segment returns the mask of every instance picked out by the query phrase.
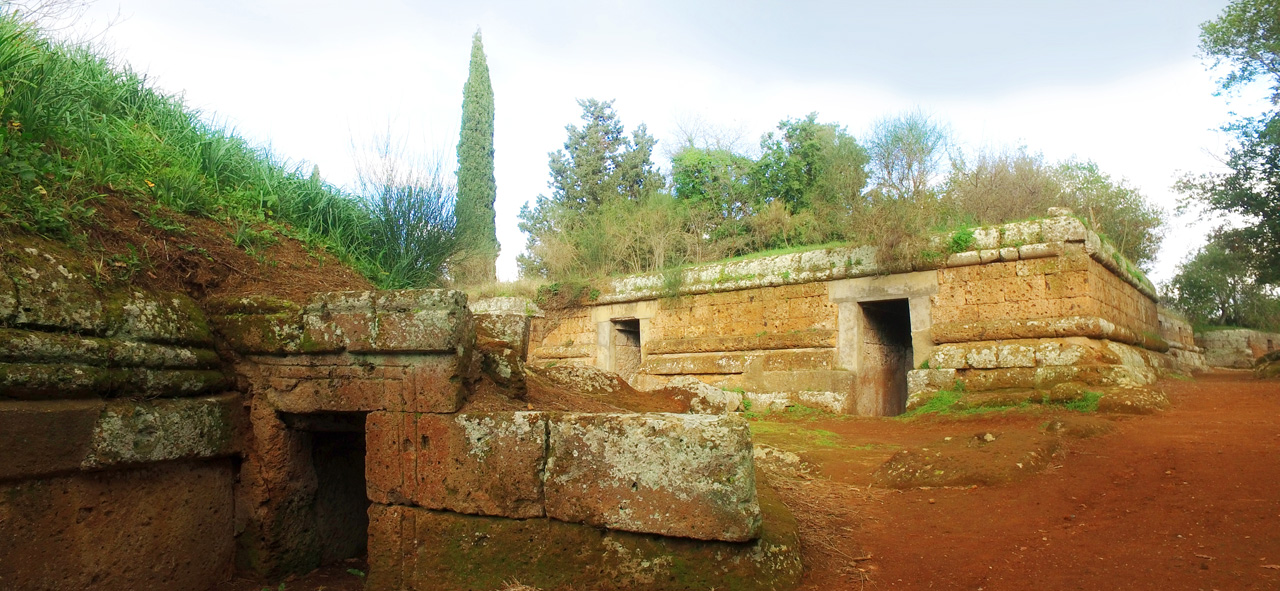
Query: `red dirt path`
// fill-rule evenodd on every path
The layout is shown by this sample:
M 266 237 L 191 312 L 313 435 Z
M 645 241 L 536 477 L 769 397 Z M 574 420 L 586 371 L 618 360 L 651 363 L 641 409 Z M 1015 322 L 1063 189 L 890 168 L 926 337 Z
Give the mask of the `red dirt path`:
M 1280 434 L 1280 380 L 1256 380 L 1250 374 L 1218 372 L 1190 381 L 1161 381 L 1172 408 L 1157 415 L 1119 419 L 1112 434 L 1069 443 L 1066 453 L 1046 472 L 1016 483 L 977 488 L 888 491 L 867 494 L 859 516 L 850 520 L 844 538 L 849 556 L 872 556 L 859 564 L 867 572 L 867 589 L 1061 590 L 1280 589 Z M 978 418 L 917 424 L 889 421 L 873 423 L 832 421 L 819 427 L 840 433 L 847 442 L 891 435 L 877 432 L 886 428 L 914 440 L 922 431 L 935 441 L 941 433 L 971 434 L 985 428 L 1017 429 L 1035 427 L 1011 417 Z M 821 567 L 806 574 L 806 589 L 861 589 L 863 582 Z M 865 468 L 833 471 L 822 466 L 824 475 L 853 484 L 870 477 Z

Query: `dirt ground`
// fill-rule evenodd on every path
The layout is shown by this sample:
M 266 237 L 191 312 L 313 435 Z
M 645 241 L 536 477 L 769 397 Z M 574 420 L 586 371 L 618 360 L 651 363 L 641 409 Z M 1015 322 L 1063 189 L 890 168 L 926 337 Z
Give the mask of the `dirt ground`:
M 821 416 L 760 416 L 753 422 L 757 443 L 795 452 L 807 466 L 807 475 L 773 480 L 800 522 L 807 570 L 802 589 L 1127 590 L 1215 590 L 1280 589 L 1280 380 L 1257 380 L 1247 373 L 1219 371 L 1190 381 L 1164 380 L 1158 386 L 1168 394 L 1172 407 L 1157 415 L 1095 417 L 1062 411 L 1016 411 L 969 416 L 893 420 Z M 1057 451 L 1043 471 L 996 485 L 896 490 L 885 489 L 875 478 L 876 469 L 901 449 L 933 449 L 990 435 L 1012 444 L 1043 439 L 1046 423 L 1066 421 Z M 356 591 L 362 578 L 348 574 L 342 565 L 286 582 L 289 591 Z M 263 583 L 244 580 L 218 587 L 218 591 L 260 591 Z
M 928 445 L 944 436 L 969 437 L 986 431 L 1001 435 L 1038 430 L 1056 414 L 1022 413 L 908 421 L 865 420 L 819 420 L 795 425 L 832 432 L 852 454 L 820 446 L 799 455 L 815 465 L 817 498 L 845 498 L 858 508 L 794 506 L 802 525 L 821 524 L 829 537 L 806 535 L 806 589 L 880 589 L 1053 590 L 1057 589 L 1208 590 L 1280 589 L 1280 392 L 1280 380 L 1257 380 L 1245 372 L 1216 372 L 1191 381 L 1164 380 L 1160 384 L 1171 400 L 1171 409 L 1157 415 L 1113 418 L 1113 432 L 1085 439 L 1064 438 L 1063 448 L 1043 473 L 997 486 L 918 489 L 904 491 L 876 490 L 870 477 L 876 466 L 903 445 Z

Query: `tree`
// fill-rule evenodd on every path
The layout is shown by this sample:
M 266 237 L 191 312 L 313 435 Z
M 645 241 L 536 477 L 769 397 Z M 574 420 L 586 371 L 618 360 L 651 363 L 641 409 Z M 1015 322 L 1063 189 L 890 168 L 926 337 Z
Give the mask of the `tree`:
M 1268 79 L 1272 93 L 1271 102 L 1275 105 L 1280 99 L 1280 4 L 1274 0 L 1237 0 L 1226 7 L 1217 19 L 1202 24 L 1199 48 L 1204 57 L 1212 59 L 1212 69 L 1227 65 L 1232 69 L 1218 81 L 1222 92 L 1228 92 L 1261 79 Z
M 704 216 L 699 216 L 703 222 L 701 232 L 711 239 L 720 240 L 743 234 L 747 219 L 754 215 L 760 199 L 750 181 L 755 162 L 748 157 L 728 150 L 687 146 L 672 156 L 672 185 L 674 196 Z
M 526 253 L 518 258 L 522 273 L 557 278 L 569 273 L 592 274 L 607 272 L 604 262 L 611 258 L 605 254 L 612 245 L 602 241 L 601 209 L 621 201 L 638 202 L 664 187 L 665 181 L 652 162 L 652 152 L 656 143 L 642 123 L 629 138 L 610 101 L 580 100 L 582 126 L 566 125 L 567 138 L 562 149 L 549 154 L 551 195 L 539 195 L 533 208 L 526 203 L 520 211 L 520 228 L 528 237 Z
M 1142 194 L 1123 179 L 1115 180 L 1101 171 L 1095 162 L 1069 160 L 1058 164 L 1055 174 L 1064 191 L 1061 204 L 1072 209 L 1087 221 L 1092 229 L 1108 238 L 1120 253 L 1139 267 L 1148 268 L 1158 255 L 1166 214 L 1158 207 L 1150 203 Z
M 1229 234 L 1219 234 L 1180 266 L 1169 287 L 1173 305 L 1186 313 L 1193 322 L 1200 324 L 1232 325 L 1280 331 L 1280 300 L 1257 280 L 1256 258 L 1248 244 Z
M 1044 215 L 1048 207 L 1065 205 L 1063 201 L 1064 188 L 1053 167 L 1045 161 L 1041 154 L 1028 152 L 1025 148 L 999 151 L 987 150 L 979 152 L 971 160 L 957 156 L 952 162 L 952 170 L 945 183 L 944 198 L 950 208 L 975 223 L 997 224 L 1021 220 Z
M 457 231 L 466 251 L 462 274 L 467 282 L 492 281 L 496 279 L 496 261 L 499 249 L 496 233 L 495 213 L 496 185 L 494 173 L 494 98 L 480 32 L 473 36 L 469 75 L 463 90 L 463 110 L 457 154 L 458 159 L 456 213 Z
M 1184 177 L 1177 186 L 1191 201 L 1200 202 L 1212 212 L 1238 215 L 1244 222 L 1229 230 L 1239 239 L 1257 247 L 1253 249 L 1258 258 L 1259 282 L 1280 286 L 1280 112 L 1276 108 L 1280 101 L 1280 3 L 1276 0 L 1236 0 L 1215 20 L 1201 25 L 1200 52 L 1216 66 L 1228 65 L 1230 72 L 1219 80 L 1220 92 L 1230 92 L 1252 82 L 1266 82 L 1272 92 L 1270 112 L 1254 117 L 1244 117 L 1223 128 L 1235 135 L 1236 143 L 1228 152 L 1226 160 L 1229 172 Z
M 777 127 L 780 134 L 768 133 L 761 140 L 761 155 L 753 173 L 753 181 L 761 197 L 767 201 L 780 200 L 793 213 L 812 207 L 816 201 L 837 202 L 859 200 L 866 181 L 867 153 L 845 129 L 837 124 L 817 122 L 817 113 L 811 113 L 802 119 L 783 120 Z
M 979 153 L 971 165 L 958 156 L 953 159 L 952 172 L 945 185 L 944 200 L 950 215 L 965 223 L 996 224 L 1043 216 L 1049 207 L 1065 207 L 1071 209 L 1097 232 L 1107 237 L 1122 255 L 1142 268 L 1154 262 L 1162 237 L 1166 217 L 1162 209 L 1152 204 L 1135 188 L 1122 179 L 1116 180 L 1104 173 L 1091 161 L 1068 160 L 1051 166 L 1038 154 L 1028 154 L 1024 147 L 1012 151 Z
M 873 182 L 876 190 L 887 198 L 916 200 L 933 195 L 933 186 L 942 170 L 949 138 L 946 128 L 934 121 L 922 111 L 917 110 L 882 119 L 875 124 L 868 142 Z

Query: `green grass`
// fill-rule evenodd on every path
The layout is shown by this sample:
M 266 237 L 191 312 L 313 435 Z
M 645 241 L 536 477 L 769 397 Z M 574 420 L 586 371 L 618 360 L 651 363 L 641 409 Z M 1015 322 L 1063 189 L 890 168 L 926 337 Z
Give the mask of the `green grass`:
M 944 390 L 940 391 L 923 405 L 907 412 L 901 414 L 896 418 L 907 419 L 927 414 L 931 414 L 944 415 L 951 414 L 953 408 L 963 396 L 964 393 L 962 388 L 955 390 Z M 962 385 L 957 382 L 958 387 Z
M 1091 413 L 1097 411 L 1099 401 L 1103 394 L 1096 392 L 1085 392 L 1081 398 L 1072 401 L 1056 404 L 1068 410 L 1085 413 Z
M 956 230 L 951 236 L 948 250 L 952 253 L 959 253 L 971 250 L 976 241 L 974 229 L 970 226 Z
M 413 193 L 400 200 L 349 194 L 266 149 L 252 145 L 174 96 L 156 89 L 147 78 L 94 47 L 53 42 L 29 24 L 9 15 L 0 17 L 0 123 L 0 224 L 71 244 L 84 244 L 85 228 L 97 223 L 97 207 L 107 193 L 119 195 L 148 212 L 150 224 L 163 229 L 167 211 L 217 219 L 236 229 L 235 242 L 250 253 L 259 251 L 284 234 L 330 252 L 362 272 L 380 287 L 421 287 L 439 280 L 443 258 L 425 253 L 422 241 L 403 230 L 408 222 L 446 232 L 445 248 L 452 236 L 451 212 L 422 209 L 422 187 L 400 187 Z
M 940 391 L 923 405 L 898 416 L 899 419 L 910 419 L 926 415 L 945 416 L 949 415 L 964 416 L 1020 410 L 1035 410 L 1053 408 L 1058 408 L 1080 413 L 1092 413 L 1097 411 L 1099 401 L 1104 394 L 1096 392 L 1086 391 L 1079 399 L 1063 402 L 1050 401 L 1046 395 L 1041 401 L 1025 400 L 1017 404 L 1011 404 L 962 407 L 957 407 L 965 393 L 963 385 L 958 381 L 953 389 Z
M 833 448 L 840 447 L 841 437 L 837 434 L 828 430 L 807 428 L 794 423 L 763 420 L 756 420 L 749 423 L 754 440 L 767 445 L 773 445 L 782 449 L 794 450 L 801 450 L 819 448 Z

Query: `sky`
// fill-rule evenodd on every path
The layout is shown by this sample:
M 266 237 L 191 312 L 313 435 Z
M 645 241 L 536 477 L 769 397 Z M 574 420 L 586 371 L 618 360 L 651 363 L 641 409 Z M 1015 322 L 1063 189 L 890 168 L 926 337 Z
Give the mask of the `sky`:
M 1123 178 L 1171 214 L 1178 201 L 1172 185 L 1181 175 L 1217 170 L 1229 138 L 1217 129 L 1233 116 L 1256 109 L 1258 97 L 1215 97 L 1215 77 L 1196 54 L 1199 24 L 1221 13 L 1226 0 L 949 0 L 814 2 L 580 0 L 559 2 L 246 0 L 95 0 L 78 26 L 99 33 L 98 41 L 166 91 L 184 96 L 189 105 L 291 161 L 317 165 L 326 180 L 344 186 L 354 182 L 355 149 L 388 132 L 412 150 L 453 169 L 472 34 L 481 29 L 494 91 L 499 278 L 513 280 L 525 239 L 517 227 L 520 206 L 548 191 L 548 153 L 563 147 L 566 125 L 578 123 L 578 99 L 611 100 L 628 131 L 643 123 L 659 142 L 656 156 L 663 167 L 681 129 L 699 124 L 737 137 L 748 150 L 782 120 L 817 112 L 822 122 L 839 122 L 860 138 L 881 118 L 917 108 L 948 125 L 958 146 L 968 150 L 1023 146 L 1050 159 L 1091 159 L 1114 178 Z M 1173 277 L 1177 264 L 1202 244 L 1212 224 L 1174 217 L 1152 277 L 1158 283 Z

